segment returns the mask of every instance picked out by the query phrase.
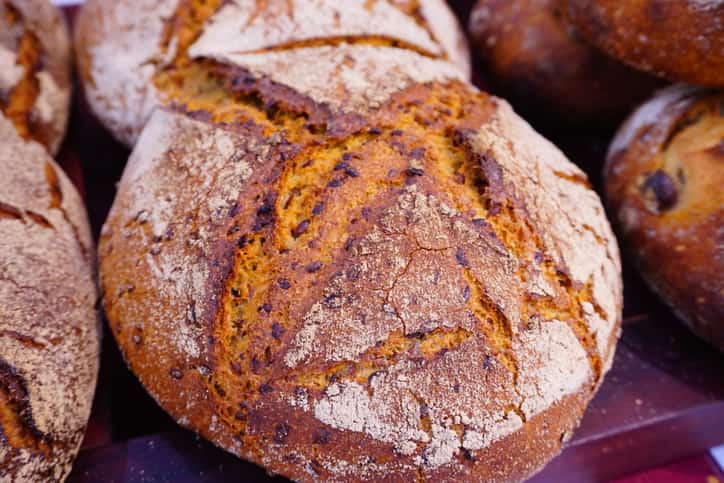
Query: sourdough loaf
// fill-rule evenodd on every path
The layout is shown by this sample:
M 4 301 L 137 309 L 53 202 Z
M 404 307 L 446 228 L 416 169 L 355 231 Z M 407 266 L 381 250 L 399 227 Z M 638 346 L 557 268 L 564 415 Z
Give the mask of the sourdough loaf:
M 651 286 L 696 333 L 724 351 L 724 226 L 724 170 L 724 93 L 685 85 L 676 85 L 661 91 L 637 110 L 621 128 L 610 147 L 605 171 L 608 202 L 617 217 L 631 253 Z
M 679 1 L 639 0 L 624 1 L 616 0 L 566 0 L 566 13 L 581 35 L 587 40 L 610 55 L 636 68 L 671 80 L 711 86 L 724 87 L 724 2 L 720 0 L 683 0 Z
M 76 190 L 48 153 L 57 150 L 62 138 L 68 113 L 69 39 L 58 11 L 46 1 L 0 1 L 0 482 L 63 481 L 68 474 L 83 437 L 90 412 L 98 368 L 100 328 L 96 308 L 97 293 L 95 281 L 93 246 L 84 207 Z
M 158 403 L 183 425 L 237 455 L 297 481 L 427 480 L 514 481 L 531 475 L 561 449 L 611 364 L 620 325 L 621 287 L 618 250 L 599 201 L 582 172 L 528 126 L 503 102 L 470 87 L 462 70 L 418 43 L 386 37 L 355 37 L 354 24 L 307 42 L 293 43 L 275 27 L 287 18 L 319 20 L 330 2 L 314 2 L 290 13 L 270 6 L 244 15 L 255 2 L 235 1 L 210 10 L 207 3 L 179 3 L 166 17 L 165 44 L 174 54 L 147 84 L 167 108 L 156 108 L 136 142 L 99 245 L 104 309 L 127 363 Z M 121 45 L 116 27 L 96 46 L 94 63 L 107 66 Z M 238 52 L 228 31 L 243 39 L 261 17 L 268 30 L 249 36 L 262 51 Z M 110 3 L 95 0 L 81 16 L 81 32 Z M 123 38 L 134 37 L 147 29 L 149 16 L 123 24 Z M 365 8 L 405 8 L 406 4 L 379 2 L 365 2 Z
M 83 205 L 75 189 L 39 143 L 21 138 L 10 120 L 0 115 L 0 481 L 61 481 L 67 475 L 82 439 L 90 411 L 98 367 L 100 329 L 95 306 L 97 296 L 93 268 L 93 248 Z
M 564 14 L 561 0 L 478 0 L 470 16 L 470 29 L 476 53 L 480 55 L 491 80 L 499 90 L 511 99 L 517 108 L 549 120 L 551 113 L 568 122 L 586 121 L 603 122 L 623 119 L 636 105 L 646 99 L 661 82 L 654 77 L 637 71 L 607 56 L 580 38 Z
M 0 0 L 0 113 L 12 122 L 19 134 L 25 139 L 34 140 L 44 145 L 52 153 L 57 152 L 66 127 L 70 94 L 70 44 L 66 27 L 59 11 L 46 0 Z

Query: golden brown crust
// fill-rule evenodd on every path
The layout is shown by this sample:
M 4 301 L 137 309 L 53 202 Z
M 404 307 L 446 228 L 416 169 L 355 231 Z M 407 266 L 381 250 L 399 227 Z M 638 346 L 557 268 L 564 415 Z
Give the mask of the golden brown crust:
M 563 14 L 561 0 L 479 0 L 472 11 L 469 26 L 477 53 L 482 57 L 493 81 L 521 109 L 539 114 L 554 112 L 566 119 L 605 121 L 622 117 L 650 94 L 660 81 L 611 59 L 580 39 Z
M 165 0 L 161 2 L 144 0 L 116 2 L 95 0 L 87 3 L 78 18 L 75 36 L 81 74 L 89 101 L 94 111 L 109 129 L 126 144 L 132 145 L 155 106 L 170 103 L 165 87 L 158 84 L 157 78 L 165 76 L 168 64 L 179 60 L 177 53 L 182 52 L 190 59 L 210 58 L 268 75 L 269 79 L 301 91 L 300 82 L 309 81 L 309 94 L 320 94 L 319 102 L 327 102 L 331 109 L 358 110 L 366 106 L 363 93 L 365 83 L 380 84 L 384 73 L 395 74 L 391 66 L 401 71 L 387 81 L 393 88 L 425 76 L 431 63 L 441 63 L 443 59 L 451 61 L 447 76 L 467 79 L 470 73 L 468 51 L 455 19 L 442 0 L 367 1 L 361 0 L 341 3 L 329 0 L 277 0 L 263 4 L 248 0 L 200 2 L 189 0 Z M 350 72 L 339 73 L 330 80 L 328 69 L 336 64 Z M 340 50 L 329 51 L 330 46 L 346 44 L 352 50 L 348 57 Z M 350 101 L 345 107 L 336 104 L 346 98 Z M 356 67 L 350 58 L 361 62 Z
M 0 481 L 61 481 L 67 476 L 82 439 L 90 411 L 98 367 L 100 327 L 95 306 L 97 296 L 92 259 L 93 247 L 84 208 L 75 189 L 40 144 L 22 139 L 9 121 L 0 116 L 0 279 Z
M 178 421 L 231 452 L 296 480 L 507 479 L 529 476 L 558 451 L 611 364 L 620 322 L 621 288 L 618 251 L 598 199 L 579 170 L 512 112 L 508 104 L 476 91 L 448 61 L 432 57 L 410 39 L 402 45 L 381 37 L 315 39 L 310 43 L 255 46 L 263 52 L 238 52 L 205 36 L 225 38 L 223 24 L 237 25 L 241 1 L 218 10 L 190 1 L 178 9 L 163 34 L 164 66 L 149 79 L 168 109 L 156 109 L 137 142 L 101 237 L 100 253 L 104 306 L 113 332 L 128 363 L 155 399 Z M 506 452 L 505 448 L 537 448 L 540 453 Z M 311 10 L 297 12 L 294 17 L 315 18 Z
M 608 200 L 643 274 L 650 284 L 689 326 L 700 336 L 724 351 L 724 282 L 721 275 L 724 268 L 724 252 L 722 245 L 724 218 L 724 176 L 721 169 L 724 156 L 724 94 L 703 89 L 679 85 L 661 91 L 637 110 L 620 130 L 610 148 L 605 172 Z
M 687 0 L 683 1 L 639 0 L 622 1 L 616 0 L 567 0 L 567 14 L 583 37 L 610 55 L 646 72 L 673 80 L 712 86 L 724 86 L 724 3 L 719 0 Z
M 129 364 L 159 403 L 179 421 L 228 450 L 297 480 L 421 477 L 469 479 L 520 478 L 535 471 L 560 448 L 611 361 L 618 332 L 621 298 L 616 247 L 595 196 L 585 185 L 583 175 L 535 135 L 505 106 L 460 84 L 413 86 L 370 115 L 368 125 L 339 137 L 300 138 L 298 132 L 281 130 L 268 138 L 261 123 L 227 124 L 223 130 L 172 113 L 156 112 L 144 132 L 131 159 L 101 241 L 101 274 L 107 318 Z M 538 447 L 539 454 L 507 456 L 506 447 Z M 560 405 L 565 418 L 549 419 L 544 415 Z M 577 225 L 579 217 L 589 221 L 588 228 Z
M 0 114 L 11 120 L 22 137 L 40 142 L 53 154 L 57 152 L 64 135 L 68 117 L 70 94 L 70 43 L 66 26 L 57 8 L 45 0 L 0 0 Z

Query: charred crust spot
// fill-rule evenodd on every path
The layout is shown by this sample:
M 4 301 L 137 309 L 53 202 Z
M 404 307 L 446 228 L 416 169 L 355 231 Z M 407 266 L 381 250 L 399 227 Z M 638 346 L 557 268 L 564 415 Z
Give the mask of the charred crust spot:
M 647 176 L 641 187 L 641 192 L 648 207 L 655 213 L 660 213 L 672 209 L 678 201 L 678 191 L 676 183 L 672 177 L 663 170 L 659 169 Z

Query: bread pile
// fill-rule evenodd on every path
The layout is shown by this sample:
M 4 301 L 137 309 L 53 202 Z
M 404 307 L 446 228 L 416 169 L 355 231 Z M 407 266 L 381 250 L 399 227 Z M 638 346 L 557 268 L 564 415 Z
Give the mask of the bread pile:
M 78 19 L 76 38 L 80 72 L 92 108 L 117 137 L 134 148 L 100 241 L 100 277 L 109 324 L 129 365 L 153 397 L 179 422 L 228 451 L 295 480 L 514 480 L 529 477 L 561 450 L 610 366 L 619 332 L 622 300 L 618 250 L 601 205 L 582 172 L 519 118 L 505 102 L 478 91 L 468 83 L 467 53 L 458 26 L 442 1 L 221 0 L 90 0 Z
M 100 330 L 95 305 L 97 296 L 93 266 L 94 250 L 84 208 L 78 193 L 52 158 L 62 139 L 68 114 L 70 52 L 68 34 L 58 11 L 45 1 L 0 0 L 0 481 L 57 481 L 65 479 L 82 439 L 90 411 L 98 367 Z
M 509 2 L 478 0 L 471 16 L 470 28 L 481 55 L 488 68 L 523 110 L 530 111 L 532 106 L 582 124 L 607 121 L 626 112 L 651 93 L 657 82 L 686 82 L 658 91 L 629 116 L 610 146 L 604 171 L 609 207 L 618 220 L 635 262 L 651 286 L 698 335 L 724 351 L 724 250 L 721 245 L 724 222 L 724 171 L 721 167 L 724 142 L 724 3 L 720 1 L 663 2 L 652 0 L 625 2 L 614 0 L 520 0 Z

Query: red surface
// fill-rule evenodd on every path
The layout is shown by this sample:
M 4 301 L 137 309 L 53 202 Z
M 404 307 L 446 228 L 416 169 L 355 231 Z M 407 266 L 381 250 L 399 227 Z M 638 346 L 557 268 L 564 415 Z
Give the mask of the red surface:
M 667 466 L 624 477 L 613 481 L 612 483 L 717 483 L 724 482 L 724 473 L 708 455 L 681 460 Z
M 653 296 L 629 267 L 625 266 L 625 326 L 613 367 L 566 450 L 532 480 L 538 482 L 574 482 L 603 481 L 704 452 L 707 448 L 724 442 L 724 356 L 701 342 L 680 325 L 670 311 Z M 107 481 L 112 482 L 149 481 L 189 482 L 194 481 L 270 481 L 263 470 L 227 454 L 179 427 L 156 405 L 126 368 L 109 333 L 105 336 L 98 392 L 86 439 L 69 482 Z M 90 115 L 82 100 L 76 99 L 70 131 L 61 160 L 75 182 L 84 186 L 94 233 L 98 232 L 110 206 L 128 151 L 113 141 Z M 598 183 L 601 163 L 612 129 L 561 131 L 554 120 L 534 124 L 565 151 L 571 159 L 587 170 L 594 184 Z M 684 481 L 686 467 L 676 464 L 666 473 L 653 473 L 650 480 L 622 480 L 626 483 L 656 481 Z M 459 3 L 462 12 L 473 2 L 466 0 Z

